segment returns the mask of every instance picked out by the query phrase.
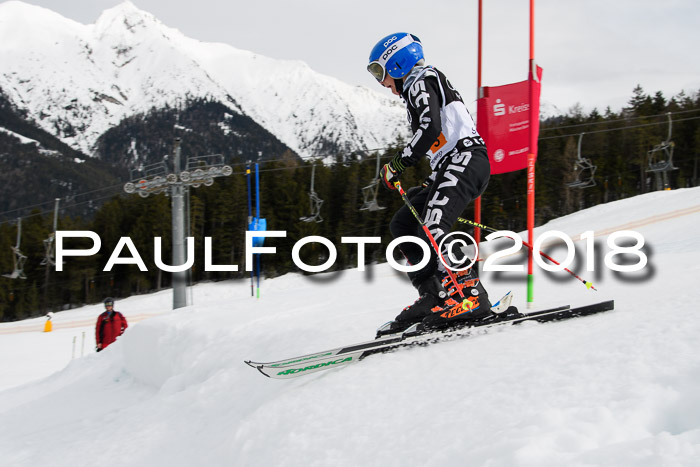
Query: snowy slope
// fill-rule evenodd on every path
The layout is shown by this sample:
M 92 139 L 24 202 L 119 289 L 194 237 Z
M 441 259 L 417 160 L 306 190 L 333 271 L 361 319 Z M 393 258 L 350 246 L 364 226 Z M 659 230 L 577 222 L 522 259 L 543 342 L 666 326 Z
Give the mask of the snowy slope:
M 579 269 L 582 276 L 593 279 L 600 292 L 592 292 L 565 274 L 536 272 L 537 308 L 564 303 L 577 304 L 615 298 L 616 311 L 560 323 L 530 324 L 454 342 L 371 357 L 358 364 L 290 380 L 269 380 L 244 364 L 243 359 L 273 360 L 371 338 L 374 327 L 392 318 L 412 297 L 411 286 L 386 265 L 312 279 L 293 274 L 263 282 L 263 299 L 253 300 L 247 281 L 196 285 L 193 306 L 171 312 L 169 292 L 120 300 L 117 305 L 134 323 L 118 342 L 100 354 L 92 353 L 69 362 L 72 336 L 86 331 L 90 340 L 98 305 L 56 315 L 54 334 L 39 333 L 43 320 L 0 325 L 0 387 L 9 388 L 0 393 L 0 459 L 12 466 L 62 466 L 93 465 L 108 458 L 115 466 L 423 465 L 520 466 L 695 466 L 700 455 L 700 367 L 697 277 L 700 273 L 700 188 L 653 193 L 588 209 L 538 228 L 537 234 L 556 229 L 575 237 L 587 230 L 595 230 L 600 262 L 608 249 L 604 241 L 611 232 L 632 228 L 645 236 L 649 265 L 639 274 L 614 274 L 598 264 L 595 274 Z M 517 305 L 524 308 L 523 277 L 485 272 L 482 277 L 492 297 L 514 289 Z M 47 354 L 52 354 L 55 375 L 25 383 L 50 371 Z
M 41 144 L 37 141 L 33 139 L 29 138 L 7 129 L 3 127 L 0 127 L 0 132 L 7 134 L 16 138 L 20 141 L 21 144 L 32 144 L 39 145 Z
M 128 1 L 105 11 L 93 25 L 83 25 L 43 8 L 16 1 L 0 3 L 0 87 L 15 104 L 46 130 L 89 155 L 98 137 L 125 117 L 157 107 L 182 105 L 187 98 L 208 96 L 230 106 L 232 110 L 249 116 L 302 156 L 323 155 L 325 145 L 330 142 L 350 150 L 384 147 L 395 140 L 397 134 L 407 137 L 405 114 L 400 101 L 364 88 L 352 86 L 315 72 L 302 62 L 271 59 L 224 44 L 205 43 L 186 37 Z

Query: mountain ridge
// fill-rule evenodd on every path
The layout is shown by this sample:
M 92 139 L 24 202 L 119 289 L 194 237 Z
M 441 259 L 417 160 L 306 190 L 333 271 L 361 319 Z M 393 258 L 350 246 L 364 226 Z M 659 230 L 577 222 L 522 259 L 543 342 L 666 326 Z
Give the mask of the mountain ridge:
M 85 25 L 66 18 L 50 10 L 13 0 L 0 5 L 0 85 L 12 102 L 39 125 L 73 147 L 94 156 L 96 142 L 102 134 L 128 116 L 197 98 L 209 98 L 221 102 L 234 112 L 247 115 L 302 157 L 323 157 L 331 147 L 347 151 L 360 151 L 386 146 L 408 133 L 403 106 L 397 99 L 317 73 L 301 61 L 273 59 L 223 43 L 209 43 L 190 38 L 127 1 L 103 12 L 94 24 Z

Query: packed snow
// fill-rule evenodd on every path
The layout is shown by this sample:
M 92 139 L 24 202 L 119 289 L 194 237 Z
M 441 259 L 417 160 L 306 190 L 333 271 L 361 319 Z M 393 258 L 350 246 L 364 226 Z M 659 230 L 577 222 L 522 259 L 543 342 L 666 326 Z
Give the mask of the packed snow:
M 376 327 L 389 320 L 416 296 L 405 279 L 386 264 L 309 277 L 293 274 L 263 281 L 261 299 L 251 298 L 248 280 L 200 284 L 192 288 L 193 305 L 172 312 L 170 291 L 118 300 L 116 306 L 132 323 L 126 333 L 103 353 L 94 353 L 94 323 L 102 306 L 94 305 L 55 314 L 53 332 L 41 333 L 45 319 L 0 324 L 0 457 L 4 466 L 70 466 L 106 464 L 114 466 L 310 466 L 405 465 L 458 466 L 697 466 L 700 455 L 700 358 L 697 279 L 700 275 L 700 188 L 652 193 L 591 208 L 538 227 L 536 236 L 557 229 L 577 241 L 575 270 L 599 289 L 593 292 L 564 272 L 549 273 L 536 269 L 535 309 L 566 303 L 577 305 L 614 298 L 615 311 L 556 323 L 528 323 L 451 342 L 367 357 L 362 362 L 289 380 L 268 379 L 242 361 L 271 361 L 371 339 Z M 603 265 L 610 233 L 631 229 L 643 235 L 648 264 L 638 273 L 613 273 Z M 512 289 L 517 307 L 525 311 L 525 277 L 520 273 L 483 273 L 482 278 L 493 299 Z M 585 271 L 585 245 L 579 235 L 594 230 L 596 272 Z M 484 256 L 510 244 L 486 243 Z M 614 262 L 634 265 L 638 258 L 626 254 Z M 565 256 L 565 248 L 559 245 L 548 252 L 557 259 Z M 498 262 L 518 264 L 513 257 Z

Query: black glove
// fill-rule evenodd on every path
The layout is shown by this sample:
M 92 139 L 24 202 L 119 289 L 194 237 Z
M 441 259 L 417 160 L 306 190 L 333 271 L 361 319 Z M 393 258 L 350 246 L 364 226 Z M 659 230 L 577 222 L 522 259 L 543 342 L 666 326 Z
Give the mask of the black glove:
M 400 161 L 400 154 L 393 158 L 393 160 L 383 166 L 380 172 L 379 177 L 381 180 L 383 187 L 389 190 L 396 190 L 394 183 L 399 180 L 400 176 L 405 169 L 405 165 Z

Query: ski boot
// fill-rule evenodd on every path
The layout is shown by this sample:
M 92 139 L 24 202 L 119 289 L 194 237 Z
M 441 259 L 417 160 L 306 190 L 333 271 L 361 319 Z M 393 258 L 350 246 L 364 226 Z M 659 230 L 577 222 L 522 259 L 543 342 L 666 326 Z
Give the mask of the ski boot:
M 448 297 L 440 310 L 422 319 L 421 328 L 425 331 L 443 329 L 453 327 L 463 327 L 477 322 L 486 321 L 495 317 L 491 310 L 492 305 L 489 300 L 488 295 L 473 268 L 467 270 L 455 272 L 457 282 L 456 286 L 448 275 L 442 280 L 442 286 L 448 290 Z M 460 295 L 458 290 L 461 290 L 464 297 Z
M 425 318 L 434 312 L 442 310 L 445 300 L 448 296 L 448 292 L 445 289 L 441 280 L 436 276 L 431 276 L 429 279 L 418 285 L 419 298 L 411 305 L 404 308 L 396 318 L 380 327 L 377 331 L 377 338 L 390 334 L 398 333 L 403 331 L 414 324 L 419 323 Z

